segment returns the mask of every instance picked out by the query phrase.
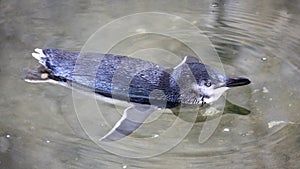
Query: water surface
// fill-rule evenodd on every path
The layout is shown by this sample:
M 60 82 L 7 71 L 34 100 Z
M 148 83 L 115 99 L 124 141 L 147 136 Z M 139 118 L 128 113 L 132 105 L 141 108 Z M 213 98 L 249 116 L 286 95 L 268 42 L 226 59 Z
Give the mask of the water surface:
M 299 75 L 300 5 L 298 1 L 253 1 L 249 2 L 231 1 L 163 1 L 82 1 L 33 1 L 1 0 L 0 5 L 1 58 L 0 67 L 0 168 L 84 168 L 88 169 L 97 168 L 249 168 L 298 168 L 300 164 L 298 160 L 300 155 L 299 126 L 300 121 L 299 104 L 300 93 L 299 88 L 300 79 Z M 22 80 L 24 68 L 33 67 L 39 64 L 31 57 L 34 47 L 47 48 L 52 47 L 80 51 L 90 36 L 102 26 L 118 18 L 131 14 L 152 11 L 171 14 L 184 18 L 202 31 L 209 38 L 221 59 L 226 74 L 233 76 L 245 76 L 251 79 L 252 85 L 231 90 L 227 94 L 227 100 L 252 112 L 248 115 L 224 114 L 214 134 L 204 143 L 200 144 L 198 140 L 203 123 L 197 123 L 182 141 L 171 150 L 150 158 L 135 159 L 119 156 L 106 151 L 91 140 L 81 127 L 76 115 L 73 103 L 72 90 L 49 84 L 28 84 Z M 130 53 L 134 56 L 141 55 L 140 57 L 172 67 L 179 63 L 184 55 L 192 51 L 173 38 L 148 34 L 144 36 L 136 36 L 120 42 L 111 50 L 123 54 Z M 148 124 L 144 130 L 154 134 L 162 129 L 175 118 L 172 114 L 165 113 L 155 125 Z M 159 46 L 170 50 L 163 56 L 156 56 L 158 50 L 142 50 L 143 46 L 155 48 Z M 114 106 L 106 103 L 96 102 L 109 115 Z M 94 130 L 103 133 L 109 129 L 100 127 Z M 160 24 L 167 24 L 153 20 L 153 28 Z M 107 117 L 110 121 L 116 121 L 115 117 Z M 201 42 L 193 41 L 196 45 L 201 46 Z M 87 108 L 83 100 L 81 108 Z M 195 32 L 184 32 L 190 36 Z

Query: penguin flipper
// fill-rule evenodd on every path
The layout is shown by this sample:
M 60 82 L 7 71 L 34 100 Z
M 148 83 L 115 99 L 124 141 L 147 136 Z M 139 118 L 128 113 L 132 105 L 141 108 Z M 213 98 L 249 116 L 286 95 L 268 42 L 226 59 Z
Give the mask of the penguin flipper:
M 134 105 L 124 110 L 124 112 L 121 118 L 107 134 L 100 139 L 100 141 L 116 141 L 121 139 L 129 135 L 142 125 L 143 123 L 150 114 L 157 110 L 157 107 L 149 105 Z

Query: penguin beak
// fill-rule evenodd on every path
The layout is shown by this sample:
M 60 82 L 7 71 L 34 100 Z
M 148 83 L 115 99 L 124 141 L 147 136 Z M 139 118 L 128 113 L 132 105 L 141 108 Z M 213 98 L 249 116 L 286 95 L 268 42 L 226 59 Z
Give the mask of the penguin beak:
M 225 85 L 227 86 L 225 87 L 230 87 L 228 88 L 234 87 L 246 85 L 251 83 L 251 81 L 249 79 L 245 78 L 228 78 L 226 81 Z

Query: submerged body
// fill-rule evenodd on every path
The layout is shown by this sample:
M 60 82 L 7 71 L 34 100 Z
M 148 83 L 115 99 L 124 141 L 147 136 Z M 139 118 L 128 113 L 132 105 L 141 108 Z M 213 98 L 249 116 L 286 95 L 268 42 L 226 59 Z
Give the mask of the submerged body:
M 148 107 L 137 105 L 126 109 L 122 118 L 108 134 L 103 138 L 107 140 L 117 140 L 128 135 L 141 125 L 144 120 L 154 111 L 158 108 L 174 108 L 181 104 L 196 104 L 201 105 L 214 102 L 221 96 L 223 92 L 232 87 L 250 84 L 249 80 L 245 78 L 230 78 L 224 75 L 212 68 L 199 62 L 197 58 L 188 55 L 179 65 L 173 68 L 168 68 L 144 60 L 117 55 L 109 54 L 88 53 L 68 52 L 57 49 L 35 49 L 36 53 L 32 54 L 39 62 L 43 66 L 35 70 L 31 70 L 24 79 L 29 82 L 47 82 L 59 84 L 68 87 L 79 85 L 92 90 L 96 93 L 102 96 L 144 105 L 148 105 Z

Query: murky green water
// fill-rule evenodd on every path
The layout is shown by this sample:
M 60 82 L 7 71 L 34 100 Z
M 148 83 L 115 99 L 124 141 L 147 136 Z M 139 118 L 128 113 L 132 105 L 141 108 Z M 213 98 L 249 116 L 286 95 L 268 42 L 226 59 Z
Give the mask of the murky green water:
M 87 168 L 216 168 L 299 168 L 300 145 L 299 128 L 300 119 L 299 88 L 300 79 L 299 75 L 300 5 L 299 1 L 253 1 L 249 2 L 231 1 L 176 1 L 87 1 L 80 0 L 72 1 L 53 1 L 49 0 L 35 1 L 0 0 L 0 35 L 1 39 L 0 86 L 0 168 L 25 168 Z M 251 111 L 249 115 L 226 114 L 221 117 L 217 128 L 209 139 L 203 143 L 198 142 L 203 123 L 197 123 L 180 143 L 170 150 L 153 157 L 138 159 L 115 155 L 94 143 L 82 128 L 77 118 L 71 90 L 66 88 L 49 84 L 29 84 L 22 80 L 24 68 L 33 67 L 38 64 L 31 56 L 33 49 L 52 47 L 79 51 L 99 28 L 116 19 L 131 14 L 151 11 L 166 13 L 182 17 L 203 31 L 212 43 L 221 59 L 226 75 L 245 76 L 251 79 L 252 85 L 227 91 L 228 100 Z M 119 42 L 110 51 L 142 57 L 167 66 L 176 66 L 186 54 L 192 51 L 180 41 L 164 36 L 148 35 L 142 36 L 134 36 Z M 157 133 L 170 125 L 176 116 L 166 113 L 161 116 L 159 122 L 147 124 L 139 132 Z M 117 121 L 115 116 L 109 117 L 114 106 L 106 103 L 96 102 L 108 115 L 108 120 Z M 162 51 L 145 49 L 159 46 L 174 53 L 163 51 L 165 56 L 156 56 Z M 99 121 L 99 128 L 91 128 L 102 135 L 110 128 L 101 126 Z M 166 23 L 157 20 L 151 22 L 153 29 Z M 82 103 L 79 108 L 92 110 L 82 97 Z M 203 44 L 197 41 L 190 41 L 200 48 Z M 141 33 L 151 28 L 147 27 L 136 30 Z M 102 39 L 113 39 L 114 33 Z M 165 144 L 172 142 L 172 138 L 165 139 Z M 192 31 L 183 34 L 193 35 Z M 137 23 L 128 23 L 128 27 Z M 147 152 L 145 148 L 140 152 Z

